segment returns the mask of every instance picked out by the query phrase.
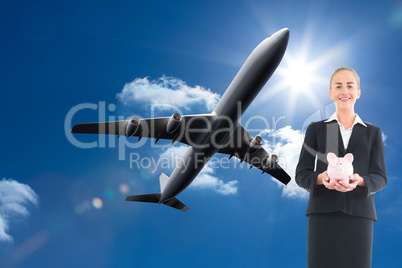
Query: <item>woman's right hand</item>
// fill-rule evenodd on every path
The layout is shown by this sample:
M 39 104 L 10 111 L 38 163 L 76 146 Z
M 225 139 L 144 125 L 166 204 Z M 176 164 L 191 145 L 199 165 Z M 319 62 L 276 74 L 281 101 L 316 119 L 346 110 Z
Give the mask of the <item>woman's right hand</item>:
M 325 171 L 321 173 L 317 176 L 317 179 L 316 184 L 319 185 L 324 185 L 327 189 L 334 190 L 335 188 L 336 181 L 331 181 L 328 175 L 327 171 Z

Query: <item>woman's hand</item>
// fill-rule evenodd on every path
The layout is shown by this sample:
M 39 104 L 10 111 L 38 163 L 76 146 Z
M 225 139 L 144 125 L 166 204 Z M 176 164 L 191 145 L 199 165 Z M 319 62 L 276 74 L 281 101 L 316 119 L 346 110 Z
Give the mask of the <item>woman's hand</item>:
M 352 181 L 356 181 L 358 186 L 365 187 L 366 187 L 366 185 L 364 179 L 358 174 L 357 173 L 353 174 L 351 177 L 350 175 L 350 180 Z
M 341 192 L 346 192 L 351 191 L 355 189 L 357 185 L 357 183 L 358 182 L 349 180 L 349 182 L 341 181 L 336 181 L 334 189 Z
M 329 177 L 327 171 L 324 171 L 324 172 L 318 175 L 316 183 L 318 185 L 324 185 L 327 189 L 340 191 L 341 192 L 346 192 L 354 190 L 358 185 L 364 187 L 365 185 L 364 179 L 358 174 L 356 173 L 351 176 L 350 175 L 350 180 L 347 182 L 332 180 Z
M 328 175 L 327 171 L 324 171 L 324 172 L 318 175 L 316 183 L 318 185 L 323 185 L 328 189 L 334 190 L 335 188 L 336 181 L 331 181 Z
M 358 174 L 356 173 L 349 177 L 350 180 L 348 182 L 340 181 L 335 183 L 335 187 L 334 189 L 341 192 L 346 192 L 354 190 L 358 185 L 364 187 L 365 185 L 364 179 Z

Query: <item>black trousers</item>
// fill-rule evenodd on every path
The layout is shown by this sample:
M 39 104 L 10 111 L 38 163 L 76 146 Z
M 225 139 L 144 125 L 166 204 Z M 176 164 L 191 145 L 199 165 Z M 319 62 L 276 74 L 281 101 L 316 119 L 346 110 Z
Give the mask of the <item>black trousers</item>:
M 364 218 L 352 216 L 339 212 L 333 213 L 320 213 L 308 215 L 308 268 L 371 268 L 373 235 L 373 220 Z

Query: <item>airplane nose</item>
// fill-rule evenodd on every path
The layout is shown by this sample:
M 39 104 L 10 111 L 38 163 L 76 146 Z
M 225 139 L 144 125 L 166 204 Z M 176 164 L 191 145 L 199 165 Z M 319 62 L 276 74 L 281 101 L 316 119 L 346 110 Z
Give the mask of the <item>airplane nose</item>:
M 290 32 L 288 28 L 284 28 L 282 29 L 277 32 L 278 34 L 283 36 L 283 38 L 289 38 L 289 32 Z
M 249 56 L 230 85 L 213 112 L 219 114 L 223 114 L 232 118 L 231 115 L 235 120 L 239 119 L 235 116 L 241 115 L 263 87 L 279 65 L 286 50 L 289 38 L 289 28 L 283 28 L 262 41 L 253 51 Z M 242 102 L 241 110 L 237 112 L 236 107 L 229 107 L 226 103 L 238 103 Z
M 281 43 L 285 43 L 287 45 L 289 39 L 290 33 L 289 29 L 287 28 L 283 28 L 272 35 L 269 37 L 273 37 L 275 39 L 280 40 Z
M 251 60 L 254 65 L 255 69 L 265 70 L 263 71 L 271 73 L 268 77 L 274 72 L 276 68 L 279 64 L 284 54 L 288 44 L 290 33 L 289 28 L 283 28 L 267 38 L 257 46 L 257 47 L 250 56 Z M 264 67 L 261 65 L 265 65 Z

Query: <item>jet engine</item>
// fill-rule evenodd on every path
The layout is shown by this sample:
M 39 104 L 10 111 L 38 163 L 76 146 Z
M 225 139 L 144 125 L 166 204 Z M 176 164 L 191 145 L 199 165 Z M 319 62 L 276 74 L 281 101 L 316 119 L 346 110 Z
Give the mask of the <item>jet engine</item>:
M 269 157 L 265 158 L 262 162 L 262 166 L 263 170 L 269 170 L 275 167 L 275 165 L 278 161 L 278 156 L 275 154 L 271 154 Z
M 182 119 L 181 115 L 178 113 L 174 113 L 169 119 L 168 123 L 167 124 L 166 129 L 167 133 L 171 134 L 177 130 L 181 123 Z
M 132 136 L 140 130 L 140 120 L 136 117 L 132 117 L 129 121 L 126 126 L 126 136 L 128 137 Z
M 253 138 L 250 142 L 249 148 L 247 153 L 251 154 L 257 150 L 263 143 L 263 139 L 259 136 L 257 136 Z

